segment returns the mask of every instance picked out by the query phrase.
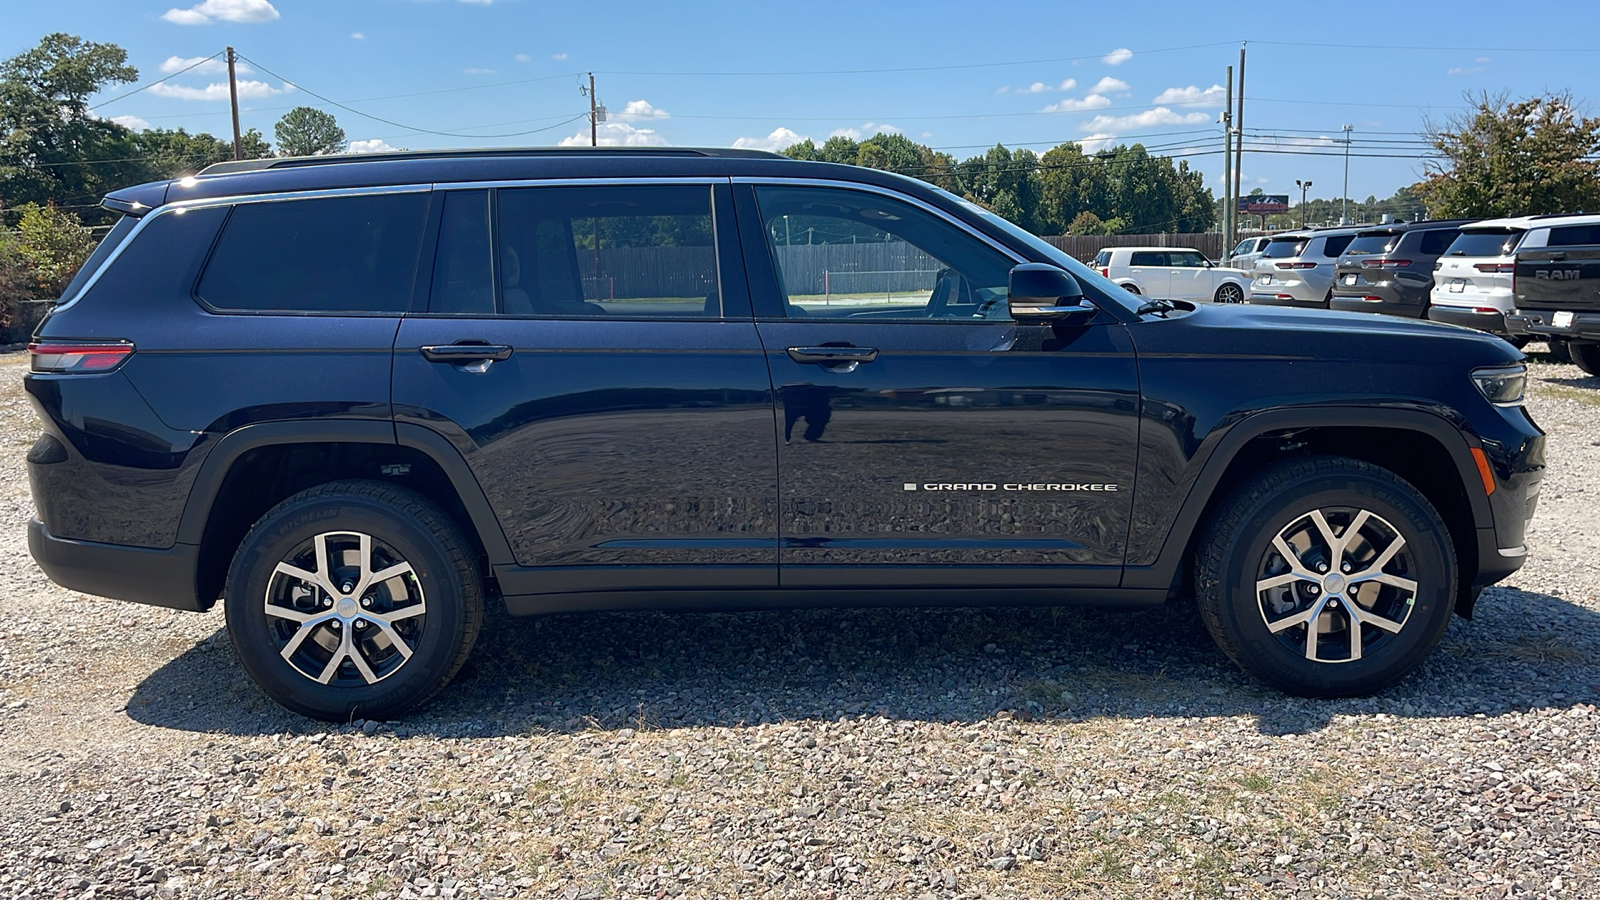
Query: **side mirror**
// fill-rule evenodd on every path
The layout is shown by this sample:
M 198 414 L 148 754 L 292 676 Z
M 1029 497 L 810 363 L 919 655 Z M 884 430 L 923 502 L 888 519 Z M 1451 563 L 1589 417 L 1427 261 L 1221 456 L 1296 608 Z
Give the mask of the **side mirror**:
M 1086 301 L 1080 284 L 1071 274 L 1056 266 L 1040 263 L 1022 263 L 1010 271 L 1008 297 L 1010 314 L 1016 321 L 1077 326 L 1088 324 L 1098 310 Z

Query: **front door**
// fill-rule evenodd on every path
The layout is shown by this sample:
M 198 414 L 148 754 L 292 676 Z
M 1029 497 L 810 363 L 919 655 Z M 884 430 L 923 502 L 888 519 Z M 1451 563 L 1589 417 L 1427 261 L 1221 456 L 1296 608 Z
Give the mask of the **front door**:
M 425 426 L 449 438 L 466 459 L 503 527 L 516 561 L 496 571 L 506 594 L 673 587 L 769 588 L 776 584 L 777 540 L 773 405 L 768 371 L 750 313 L 725 181 L 450 190 L 439 192 L 438 239 L 428 312 L 403 321 L 395 350 L 394 401 L 397 421 Z
M 1205 258 L 1197 251 L 1176 250 L 1169 253 L 1171 280 L 1169 298 L 1193 301 L 1209 301 L 1213 299 L 1217 271 L 1210 267 Z
M 1138 388 L 1132 345 L 1122 325 L 1108 319 L 1073 330 L 1015 323 L 1008 314 L 1006 285 L 1014 256 L 916 201 L 864 189 L 776 184 L 738 187 L 740 223 L 761 334 L 778 399 L 781 583 L 785 586 L 1112 586 L 1121 576 L 1136 460 Z

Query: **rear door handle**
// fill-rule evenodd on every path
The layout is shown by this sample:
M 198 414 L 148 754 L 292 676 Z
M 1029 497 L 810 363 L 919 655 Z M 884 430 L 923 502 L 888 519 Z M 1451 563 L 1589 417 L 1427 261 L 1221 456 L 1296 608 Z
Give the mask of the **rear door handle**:
M 877 348 L 845 346 L 819 346 L 815 347 L 787 347 L 787 353 L 794 362 L 805 364 L 832 365 L 870 363 L 877 359 L 879 352 Z
M 482 361 L 502 361 L 511 357 L 514 348 L 508 345 L 463 341 L 447 345 L 429 345 L 420 347 L 421 354 L 430 362 L 460 364 Z

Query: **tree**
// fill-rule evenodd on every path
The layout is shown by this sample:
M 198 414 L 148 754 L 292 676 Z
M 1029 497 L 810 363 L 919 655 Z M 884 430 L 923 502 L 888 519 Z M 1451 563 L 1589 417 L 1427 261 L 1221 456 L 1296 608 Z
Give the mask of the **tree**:
M 346 135 L 332 114 L 310 107 L 297 107 L 284 115 L 273 127 L 280 155 L 287 156 L 304 156 L 327 155 L 341 153 L 347 148 Z
M 32 300 L 49 300 L 57 298 L 93 250 L 95 242 L 89 230 L 81 225 L 78 218 L 53 206 L 28 203 L 16 210 L 20 215 L 15 237 L 0 233 L 0 329 L 9 326 L 14 319 L 20 302 Z
M 69 208 L 91 203 L 112 187 L 127 183 L 121 165 L 84 165 L 85 160 L 127 160 L 137 155 L 131 151 L 132 131 L 89 113 L 87 98 L 110 86 L 137 81 L 138 70 L 126 64 L 126 52 L 116 45 L 88 42 L 69 34 L 55 33 L 44 37 L 35 48 L 0 63 L 0 193 L 10 204 L 55 202 Z
M 1427 124 L 1428 139 L 1445 160 L 1425 162 L 1428 177 L 1418 188 L 1435 216 L 1488 217 L 1571 212 L 1600 207 L 1600 163 L 1593 158 L 1600 152 L 1600 119 L 1579 115 L 1568 92 L 1560 92 L 1511 103 L 1506 94 L 1477 96 L 1474 111 L 1451 118 L 1442 125 Z
M 274 156 L 270 145 L 258 129 L 252 128 L 241 134 L 241 144 L 242 158 L 246 160 L 268 158 Z

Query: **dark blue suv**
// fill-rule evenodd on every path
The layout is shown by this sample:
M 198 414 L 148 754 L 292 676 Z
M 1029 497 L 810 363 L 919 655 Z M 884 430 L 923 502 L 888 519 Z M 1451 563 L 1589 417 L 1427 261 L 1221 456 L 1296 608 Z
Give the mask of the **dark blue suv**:
M 1292 693 L 1336 695 L 1374 691 L 1417 667 L 1437 643 L 1453 611 L 1468 616 L 1481 589 L 1517 569 L 1543 466 L 1543 437 L 1522 406 L 1522 356 L 1499 338 L 1432 323 L 1138 298 L 987 210 L 922 182 L 872 170 L 728 150 L 606 149 L 397 154 L 217 164 L 196 177 L 116 191 L 104 205 L 124 215 L 37 332 L 27 386 L 45 430 L 28 456 L 37 511 L 29 546 L 52 580 L 84 592 L 198 612 L 223 597 L 231 640 L 251 677 L 286 707 L 326 719 L 394 717 L 440 691 L 469 655 L 489 597 L 516 614 L 636 608 L 719 609 L 811 604 L 1157 604 L 1191 596 L 1224 651 L 1248 671 Z

